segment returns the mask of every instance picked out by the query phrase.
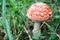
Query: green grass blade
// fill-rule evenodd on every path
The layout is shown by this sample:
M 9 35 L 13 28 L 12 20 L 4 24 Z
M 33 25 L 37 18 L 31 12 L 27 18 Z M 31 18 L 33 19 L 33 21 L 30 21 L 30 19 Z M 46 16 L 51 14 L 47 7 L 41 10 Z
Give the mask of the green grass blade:
M 12 34 L 11 33 L 10 28 L 5 16 L 6 14 L 6 0 L 2 0 L 2 23 L 5 30 L 6 31 L 9 38 L 9 40 L 13 40 Z
M 50 31 L 53 32 L 55 32 L 54 28 L 52 28 L 49 24 L 45 22 L 45 23 Z

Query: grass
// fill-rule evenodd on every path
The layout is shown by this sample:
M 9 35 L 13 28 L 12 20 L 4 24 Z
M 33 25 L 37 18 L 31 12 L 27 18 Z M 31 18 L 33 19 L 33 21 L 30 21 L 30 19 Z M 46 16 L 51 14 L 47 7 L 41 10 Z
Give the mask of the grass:
M 9 38 L 9 40 L 13 40 L 12 33 L 11 35 L 10 27 L 6 19 L 6 15 L 5 17 L 6 13 L 6 1 L 4 0 L 2 2 L 2 23 L 5 30 L 6 31 Z
M 0 40 L 33 40 L 32 34 L 31 30 L 32 32 L 33 27 L 33 23 L 30 19 L 29 20 L 26 16 L 27 11 L 31 5 L 32 4 L 38 2 L 43 2 L 47 4 L 47 6 L 48 4 L 51 9 L 52 9 L 52 13 L 53 15 L 51 19 L 47 21 L 43 24 L 43 22 L 40 23 L 44 25 L 42 26 L 41 31 L 41 36 L 39 40 L 59 40 L 59 36 L 58 38 L 57 34 L 60 34 L 58 30 L 60 28 L 58 28 L 60 25 L 60 0 L 0 0 Z

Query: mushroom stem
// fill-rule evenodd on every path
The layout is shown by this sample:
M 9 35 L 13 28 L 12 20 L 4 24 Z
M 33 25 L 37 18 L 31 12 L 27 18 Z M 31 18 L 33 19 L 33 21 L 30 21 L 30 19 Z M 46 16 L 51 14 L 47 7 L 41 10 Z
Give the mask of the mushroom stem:
M 34 26 L 33 33 L 40 31 L 39 30 L 40 23 L 38 22 L 34 22 Z
M 34 28 L 32 32 L 33 32 L 33 34 L 32 38 L 36 40 L 39 40 L 41 34 L 41 30 L 39 30 L 40 26 L 40 23 L 39 22 L 35 22 L 34 24 Z

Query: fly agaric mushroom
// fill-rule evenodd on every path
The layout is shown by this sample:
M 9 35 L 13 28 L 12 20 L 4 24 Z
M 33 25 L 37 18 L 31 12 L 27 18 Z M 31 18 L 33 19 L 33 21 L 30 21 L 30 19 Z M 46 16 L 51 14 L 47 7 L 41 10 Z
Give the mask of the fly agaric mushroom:
M 52 11 L 47 4 L 41 2 L 37 2 L 39 3 L 32 4 L 27 13 L 27 17 L 32 20 L 34 21 L 34 26 L 33 33 L 39 32 L 38 31 L 40 24 L 40 23 L 38 22 L 47 20 L 52 17 Z

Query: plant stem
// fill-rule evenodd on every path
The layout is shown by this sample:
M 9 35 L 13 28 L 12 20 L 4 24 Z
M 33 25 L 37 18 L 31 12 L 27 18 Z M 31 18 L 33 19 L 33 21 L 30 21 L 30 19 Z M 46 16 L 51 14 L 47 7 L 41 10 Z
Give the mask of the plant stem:
M 40 27 L 40 23 L 39 22 L 35 22 L 34 25 L 33 33 L 38 32 L 38 31 Z
M 40 26 L 40 23 L 39 22 L 35 22 L 34 24 L 33 35 L 32 37 L 34 38 L 32 39 L 39 40 L 41 34 L 41 30 L 39 30 Z

